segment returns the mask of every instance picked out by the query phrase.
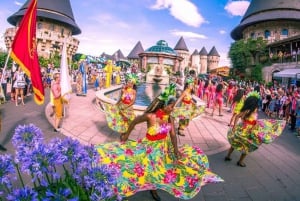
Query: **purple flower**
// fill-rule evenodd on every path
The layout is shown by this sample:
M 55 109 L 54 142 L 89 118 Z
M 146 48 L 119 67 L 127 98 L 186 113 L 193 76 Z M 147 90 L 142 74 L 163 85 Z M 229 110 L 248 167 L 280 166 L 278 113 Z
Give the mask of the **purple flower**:
M 88 189 L 93 189 L 95 190 L 93 194 L 91 195 L 91 199 L 93 200 L 96 198 L 100 198 L 95 200 L 104 200 L 112 197 L 117 194 L 116 193 L 113 188 L 116 184 L 117 180 L 115 179 L 117 178 L 119 174 L 116 170 L 112 169 L 105 165 L 101 165 L 103 166 L 99 166 L 95 167 L 88 172 L 89 173 L 85 175 L 84 179 L 85 183 L 85 187 Z
M 55 160 L 54 155 L 55 155 L 52 149 L 51 149 L 46 145 L 41 144 L 32 149 L 30 153 L 28 153 L 21 158 L 19 158 L 19 159 L 21 166 L 21 170 L 33 176 L 33 181 L 36 181 L 36 179 L 40 179 L 42 187 L 43 186 L 47 186 L 50 182 L 49 178 L 45 178 L 46 174 L 54 175 L 56 178 L 58 177 L 54 168 L 53 164 Z
M 64 189 L 62 188 L 58 188 L 60 189 L 55 189 L 56 192 L 51 191 L 51 189 L 48 189 L 46 192 L 46 197 L 41 200 L 44 201 L 54 201 L 52 200 L 59 201 L 78 201 L 79 199 L 78 197 L 72 198 L 72 191 L 68 188 Z
M 38 193 L 31 188 L 29 187 L 24 187 L 26 188 L 16 189 L 11 193 L 7 196 L 7 200 L 12 201 L 39 201 L 38 198 Z
M 11 155 L 0 155 L 0 196 L 3 192 L 2 191 L 2 187 L 5 186 L 9 189 L 11 189 L 12 185 L 12 180 L 16 180 L 15 169 L 13 159 Z
M 24 126 L 19 125 L 15 130 L 14 137 L 13 135 L 12 142 L 15 147 L 16 148 L 21 147 L 25 147 L 30 148 L 36 145 L 37 144 L 41 144 L 39 143 L 43 142 L 42 131 L 37 127 L 33 124 L 28 124 L 30 125 L 22 125 Z

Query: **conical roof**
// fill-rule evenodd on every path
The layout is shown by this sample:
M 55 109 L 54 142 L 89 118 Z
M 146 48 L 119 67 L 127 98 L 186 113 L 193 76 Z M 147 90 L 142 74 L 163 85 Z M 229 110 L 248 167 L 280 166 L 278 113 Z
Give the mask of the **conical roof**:
M 80 28 L 79 28 L 74 19 L 73 12 L 71 7 L 70 0 L 38 0 L 37 9 L 37 17 L 41 17 L 57 21 L 71 27 L 72 33 L 74 35 L 80 34 L 81 32 Z M 28 7 L 31 0 L 27 0 L 21 8 L 15 13 L 9 17 L 8 17 L 7 21 L 12 25 L 16 26 L 17 24 L 21 19 L 24 15 Z
M 124 55 L 120 49 L 118 51 L 113 54 L 113 57 L 115 61 L 126 60 L 125 56 Z
M 174 50 L 180 50 L 189 51 L 185 42 L 182 36 L 181 37 L 174 48 Z
M 210 51 L 208 55 L 211 56 L 216 56 L 220 57 L 220 56 L 215 47 L 214 45 L 213 47 Z
M 144 52 L 144 48 L 142 46 L 141 42 L 139 41 L 132 50 L 127 57 L 129 59 L 139 59 L 139 56 L 138 56 L 140 53 Z
M 252 0 L 246 12 L 239 25 L 231 32 L 231 36 L 234 40 L 238 40 L 243 38 L 242 31 L 247 27 L 254 24 L 265 21 L 288 20 L 300 21 L 300 1 L 298 0 Z
M 204 47 L 200 50 L 199 55 L 203 56 L 207 56 L 208 55 L 207 51 L 205 47 Z
M 196 48 L 192 54 L 194 56 L 195 55 L 199 55 L 199 53 L 197 49 Z

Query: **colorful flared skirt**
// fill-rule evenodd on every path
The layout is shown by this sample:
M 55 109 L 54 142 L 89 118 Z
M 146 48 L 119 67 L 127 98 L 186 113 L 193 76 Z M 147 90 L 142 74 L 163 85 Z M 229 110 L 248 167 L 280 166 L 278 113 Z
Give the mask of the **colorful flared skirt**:
M 227 137 L 229 142 L 233 148 L 242 152 L 243 153 L 247 154 L 248 152 L 252 152 L 256 150 L 263 143 L 268 144 L 272 142 L 279 136 L 280 136 L 285 126 L 286 122 L 282 120 L 270 119 L 258 119 L 255 125 L 245 124 L 247 123 L 242 122 L 237 125 L 236 124 L 235 133 L 234 131 L 233 133 L 231 129 L 229 129 Z
M 119 171 L 121 175 L 118 177 L 117 188 L 121 197 L 128 197 L 140 191 L 159 189 L 166 191 L 176 197 L 183 199 L 189 199 L 195 196 L 200 190 L 202 186 L 208 183 L 215 183 L 224 181 L 220 177 L 212 172 L 209 168 L 208 158 L 199 147 L 186 145 L 179 148 L 179 150 L 182 155 L 181 159 L 176 162 L 172 146 L 169 137 L 161 140 L 151 141 L 146 138 L 138 141 L 128 141 L 123 143 L 117 142 L 108 143 L 96 146 L 96 148 L 100 155 L 100 164 L 107 164 Z

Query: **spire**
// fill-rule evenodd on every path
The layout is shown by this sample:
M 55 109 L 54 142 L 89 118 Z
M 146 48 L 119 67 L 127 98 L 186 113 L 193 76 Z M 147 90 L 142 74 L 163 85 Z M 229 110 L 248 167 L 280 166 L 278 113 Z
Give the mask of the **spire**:
M 115 61 L 126 60 L 125 56 L 124 55 L 120 49 L 118 51 L 113 54 L 113 57 Z
M 132 50 L 127 57 L 129 59 L 139 59 L 139 54 L 143 52 L 144 52 L 144 48 L 142 46 L 141 42 L 139 41 Z
M 208 55 L 209 56 L 216 56 L 220 57 L 220 56 L 215 47 L 214 45 L 213 47 L 210 51 Z
M 207 56 L 208 55 L 207 51 L 205 47 L 203 47 L 199 53 L 200 56 Z
M 192 56 L 197 55 L 199 55 L 199 53 L 197 49 L 196 48 L 192 54 Z
M 175 50 L 180 50 L 189 51 L 184 40 L 182 36 L 181 37 L 177 43 L 174 49 Z
M 299 1 L 293 0 L 252 0 L 246 12 L 239 25 L 231 32 L 231 36 L 234 40 L 238 40 L 243 38 L 242 32 L 248 26 L 256 24 L 260 22 L 270 21 L 283 20 L 292 20 L 300 22 L 300 5 Z
M 81 32 L 80 28 L 78 26 L 75 21 L 73 14 L 72 8 L 70 2 L 70 0 L 38 0 L 37 9 L 37 17 L 40 17 L 50 19 L 64 24 L 70 27 L 71 27 L 72 33 L 74 35 L 80 34 Z M 7 21 L 12 25 L 16 26 L 17 24 L 22 18 L 29 5 L 30 1 L 31 0 L 27 0 L 21 8 L 15 13 L 9 17 L 8 17 Z

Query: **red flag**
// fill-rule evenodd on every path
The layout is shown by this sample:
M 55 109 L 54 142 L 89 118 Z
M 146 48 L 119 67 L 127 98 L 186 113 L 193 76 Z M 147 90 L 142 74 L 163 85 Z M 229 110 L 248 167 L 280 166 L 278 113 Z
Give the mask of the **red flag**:
M 32 85 L 34 94 L 34 99 L 37 104 L 40 105 L 44 103 L 44 88 L 42 83 L 42 79 L 41 72 L 38 59 L 36 43 L 36 24 L 37 4 L 37 0 L 32 0 L 29 5 L 25 14 L 24 15 L 14 39 L 12 46 L 12 51 L 11 56 L 14 61 L 19 64 L 22 69 L 31 80 Z

